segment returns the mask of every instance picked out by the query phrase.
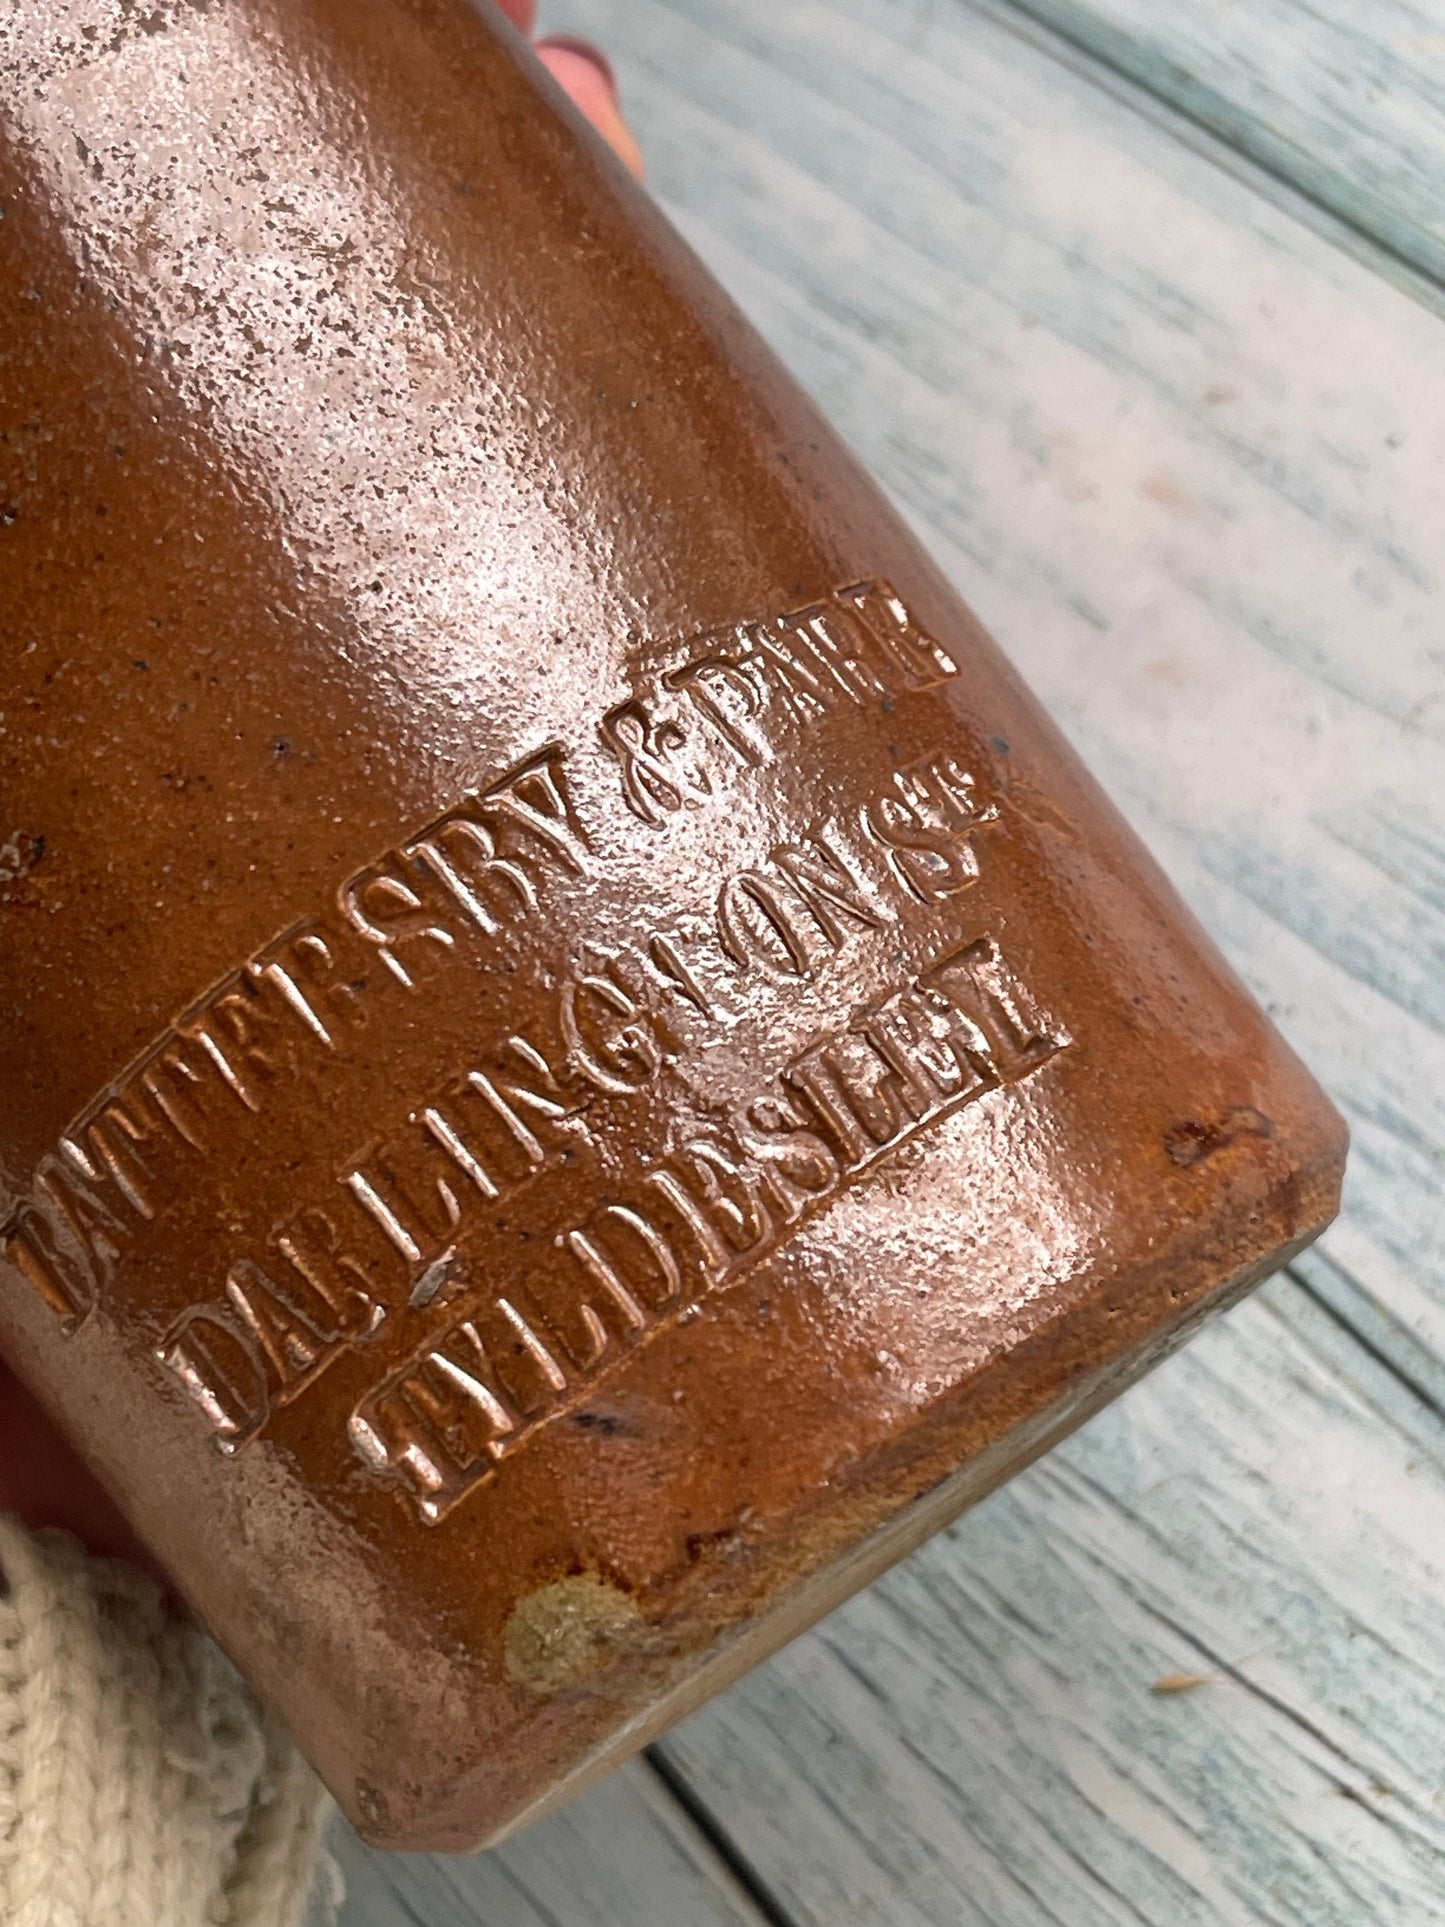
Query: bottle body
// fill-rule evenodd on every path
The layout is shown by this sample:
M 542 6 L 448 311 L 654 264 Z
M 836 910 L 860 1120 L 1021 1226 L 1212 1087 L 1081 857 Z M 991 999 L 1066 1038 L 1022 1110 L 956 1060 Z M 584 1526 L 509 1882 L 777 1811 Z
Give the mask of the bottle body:
M 170 0 L 143 26 L 111 0 L 49 0 L 0 25 L 3 99 L 4 765 L 0 1340 L 244 1671 L 284 1710 L 351 1816 L 382 1844 L 464 1846 L 500 1834 L 624 1752 L 1026 1458 L 1321 1226 L 1333 1208 L 1343 1147 L 1338 1122 L 916 544 L 643 197 L 547 92 L 515 37 L 458 0 Z

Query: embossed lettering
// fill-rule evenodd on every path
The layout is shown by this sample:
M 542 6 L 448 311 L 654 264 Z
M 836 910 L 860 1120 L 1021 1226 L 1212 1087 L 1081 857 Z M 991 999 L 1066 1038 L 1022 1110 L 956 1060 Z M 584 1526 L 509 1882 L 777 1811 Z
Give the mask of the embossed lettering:
M 312 1026 L 302 1019 L 275 979 L 247 970 L 236 974 L 196 1013 L 179 1027 L 182 1035 L 194 1039 L 208 1055 L 227 1086 L 248 1110 L 259 1113 L 269 1091 L 297 1077 L 303 1047 L 312 1043 Z
M 952 658 L 924 632 L 889 584 L 869 579 L 849 585 L 833 595 L 781 616 L 694 639 L 686 658 L 608 712 L 600 726 L 603 743 L 618 761 L 624 797 L 636 815 L 654 827 L 714 796 L 742 770 L 762 768 L 778 756 L 777 731 L 811 732 L 840 704 L 889 703 L 894 696 L 925 690 L 958 673 Z M 683 696 L 685 707 L 673 707 L 668 698 Z
M 429 1265 L 451 1244 L 462 1221 L 466 1198 L 496 1196 L 496 1187 L 457 1133 L 433 1107 L 410 1120 L 405 1131 L 369 1148 L 345 1175 L 343 1183 L 409 1265 Z
M 69 1294 L 74 1302 L 94 1304 L 110 1286 L 128 1235 L 127 1216 L 118 1199 L 105 1197 L 100 1173 L 70 1139 L 62 1139 L 59 1154 L 48 1154 L 41 1162 L 32 1186 L 32 1199 L 48 1223 L 52 1239 L 51 1250 L 68 1282 Z
M 918 626 L 906 606 L 887 583 L 871 580 L 857 582 L 837 592 L 836 600 L 842 606 L 855 612 L 881 651 L 899 685 L 910 690 L 926 690 L 958 674 L 954 659 Z
M 581 1077 L 604 1093 L 625 1094 L 647 1083 L 660 1067 L 662 1053 L 654 1026 L 617 976 L 615 964 L 602 971 L 590 972 L 563 984 L 561 995 L 561 1026 L 571 1065 Z
M 1013 971 L 995 940 L 985 937 L 935 967 L 920 980 L 920 991 L 940 1002 L 956 1034 L 960 1025 L 976 1024 L 986 1041 L 996 1075 L 1016 1074 L 1036 1068 L 1070 1043 L 1069 1032 L 1040 1008 L 1029 990 Z
M 3 1233 L 3 1253 L 51 1309 L 67 1333 L 76 1330 L 96 1304 L 97 1282 L 89 1262 L 78 1262 L 74 1245 L 68 1251 L 62 1244 L 51 1217 L 33 1201 L 23 1203 Z
M 465 1301 L 447 1344 L 482 1345 L 492 1375 L 481 1382 L 505 1404 L 506 1428 L 477 1393 L 450 1379 L 467 1397 L 465 1439 L 456 1425 L 440 1434 L 436 1395 L 422 1396 L 439 1356 L 435 1344 L 382 1392 L 363 1400 L 352 1423 L 353 1443 L 368 1463 L 407 1484 L 422 1518 L 434 1522 L 496 1470 L 496 1460 L 578 1403 L 589 1384 L 707 1294 L 725 1288 L 774 1249 L 808 1216 L 824 1208 L 851 1177 L 979 1095 L 1033 1074 L 1070 1040 L 1023 986 L 992 938 L 963 947 L 788 1062 L 773 1089 L 757 1093 L 731 1113 L 726 1125 L 691 1137 L 640 1173 L 628 1198 L 608 1200 L 586 1223 L 560 1235 L 556 1246 L 572 1267 L 529 1275 L 524 1309 L 509 1300 Z M 525 1402 L 501 1365 L 509 1356 L 532 1367 L 532 1399 Z M 505 1308 L 516 1339 L 500 1347 L 492 1329 Z
M 705 655 L 665 674 L 662 686 L 684 694 L 695 712 L 746 767 L 757 768 L 773 760 L 773 752 L 760 721 L 767 702 L 767 690 L 754 664 L 741 662 L 722 654 Z
M 584 1228 L 571 1230 L 559 1242 L 572 1258 L 585 1281 L 600 1288 L 601 1297 L 591 1292 L 578 1298 L 571 1292 L 549 1300 L 547 1314 L 554 1330 L 563 1333 L 571 1320 L 573 1335 L 564 1339 L 577 1369 L 591 1369 L 616 1338 L 624 1339 L 648 1324 L 648 1307 L 655 1309 L 675 1298 L 681 1284 L 681 1268 L 670 1241 L 646 1215 L 626 1205 L 609 1204 Z M 542 1280 L 534 1280 L 534 1293 L 543 1290 Z
M 270 1396 L 265 1363 L 255 1336 L 231 1313 L 202 1307 L 189 1310 L 178 1319 L 155 1354 L 158 1360 L 176 1379 L 205 1415 L 220 1450 L 234 1454 L 260 1432 L 270 1415 Z
M 350 1437 L 360 1456 L 378 1472 L 398 1474 L 411 1484 L 420 1515 L 431 1522 L 493 1465 L 520 1422 L 504 1395 L 493 1359 L 474 1320 L 464 1319 L 438 1339 L 415 1361 L 365 1400 L 349 1420 Z
M 889 681 L 876 659 L 879 653 L 875 639 L 846 602 L 820 602 L 795 612 L 784 619 L 787 627 L 807 638 L 807 645 L 834 683 L 856 704 L 883 699 L 889 694 Z
M 600 727 L 603 742 L 619 762 L 626 801 L 644 822 L 657 825 L 670 813 L 711 796 L 713 786 L 705 770 L 686 760 L 681 753 L 688 741 L 687 733 L 673 717 L 654 715 L 642 701 L 634 699 L 616 707 L 605 716 Z
M 793 1224 L 810 1204 L 829 1193 L 839 1180 L 840 1168 L 836 1154 L 824 1138 L 808 1125 L 806 1113 L 787 1097 L 768 1092 L 753 1097 L 733 1114 L 732 1126 L 739 1143 L 758 1166 L 761 1182 L 765 1185 L 784 1224 Z
M 804 977 L 810 973 L 812 959 L 805 932 L 802 904 L 770 876 L 754 868 L 729 877 L 720 890 L 718 901 L 718 930 L 722 948 L 740 969 L 759 968 L 771 974 Z
M 298 926 L 266 948 L 249 967 L 253 975 L 270 980 L 309 1032 L 327 1048 L 339 1049 L 367 1024 L 364 995 L 373 985 L 375 951 L 344 923 L 322 926 L 313 922 Z
M 786 617 L 780 623 L 755 625 L 747 631 L 750 654 L 773 697 L 800 725 L 810 725 L 824 718 L 836 703 L 840 692 L 851 696 L 852 692 L 829 675 L 805 631 L 797 630 Z
M 139 1217 L 150 1221 L 157 1211 L 149 1189 L 150 1166 L 141 1153 L 141 1147 L 148 1146 L 154 1152 L 154 1140 L 163 1130 L 159 1119 L 138 1114 L 141 1108 L 118 1096 L 106 1102 L 84 1129 L 88 1166 L 94 1174 L 103 1171 Z M 67 1137 L 66 1145 L 75 1143 Z
M 816 834 L 804 842 L 780 845 L 771 852 L 770 859 L 805 904 L 816 926 L 833 949 L 841 948 L 849 932 L 849 924 L 871 930 L 882 926 L 888 917 L 847 862 L 823 834 Z
M 553 1149 L 561 1149 L 570 1139 L 565 1127 L 585 1106 L 587 1099 L 568 1090 L 542 1052 L 527 1038 L 510 1036 L 485 1070 L 478 1068 L 469 1073 L 465 1083 L 489 1115 L 503 1126 L 508 1137 L 525 1159 L 528 1173 L 542 1169 Z M 546 1131 L 546 1142 L 538 1133 Z
M 195 1005 L 66 1131 L 3 1233 L 3 1255 L 68 1331 L 104 1301 L 123 1324 L 136 1310 L 115 1287 L 122 1264 L 176 1205 L 221 1206 L 237 1245 L 219 1259 L 207 1302 L 177 1316 L 154 1355 L 228 1452 L 240 1449 L 342 1357 L 371 1359 L 349 1426 L 352 1449 L 426 1518 L 435 1521 L 628 1357 L 757 1265 L 879 1159 L 980 1095 L 1031 1075 L 1070 1041 L 987 936 L 960 946 L 958 898 L 978 879 L 981 833 L 999 814 L 946 752 L 878 770 L 823 821 L 796 825 L 786 787 L 700 825 L 677 852 L 711 882 L 670 924 L 628 923 L 651 831 L 708 809 L 785 757 L 807 761 L 812 735 L 868 706 L 889 710 L 958 671 L 885 582 L 864 580 L 775 617 L 701 635 L 608 707 L 591 738 L 589 783 L 606 775 L 610 814 L 594 834 L 579 815 L 565 751 L 552 743 L 500 773 L 335 885 L 332 908 L 281 933 Z M 300 1192 L 284 1224 L 247 1227 L 245 1174 L 272 1145 Z M 361 1151 L 338 1161 L 325 1106 L 335 1090 L 337 1116 L 367 1116 Z M 553 1176 L 572 1163 L 595 1203 L 559 1223 Z M 799 986 L 813 978 L 839 1006 L 824 1027 L 805 1029 Z M 530 974 L 527 1030 L 514 1028 L 507 985 Z M 573 887 L 614 860 L 621 829 L 626 869 L 584 893 Z M 784 841 L 755 846 L 756 824 L 770 820 Z M 717 864 L 730 836 L 739 843 L 732 875 Z M 945 953 L 920 973 L 906 959 Z
M 775 847 L 768 858 L 775 874 L 761 868 L 747 869 L 727 879 L 719 891 L 717 917 L 719 942 L 726 955 L 742 970 L 758 968 L 771 975 L 807 977 L 818 959 L 841 949 L 852 929 L 874 930 L 888 921 L 888 914 L 863 881 L 823 834 Z
M 385 1307 L 373 1298 L 367 1273 L 357 1259 L 345 1248 L 336 1221 L 327 1211 L 308 1205 L 273 1233 L 274 1247 L 325 1308 L 326 1317 L 338 1337 L 354 1343 L 366 1340 L 376 1332 L 385 1317 Z
M 441 879 L 399 852 L 349 879 L 339 894 L 339 906 L 354 928 L 378 949 L 383 965 L 409 989 L 433 976 L 457 943 L 457 934 L 448 924 L 457 916 L 458 904 Z
M 345 881 L 338 892 L 338 905 L 351 926 L 379 950 L 382 962 L 397 980 L 410 988 L 436 974 L 470 929 L 488 936 L 537 909 L 546 876 L 578 877 L 586 873 L 588 840 L 571 800 L 561 747 L 552 744 L 439 818 L 408 843 Z
M 865 828 L 883 849 L 890 869 L 903 889 L 920 903 L 938 902 L 969 887 L 980 873 L 972 838 L 978 829 L 997 822 L 997 806 L 979 803 L 972 778 L 950 757 L 936 755 L 895 773 L 892 791 L 881 794 L 863 812 Z
M 554 743 L 536 754 L 488 787 L 481 795 L 480 806 L 490 819 L 511 830 L 509 846 L 502 849 L 503 856 L 526 862 L 529 857 L 567 876 L 582 876 L 588 872 L 589 840 L 574 805 L 566 778 L 564 750 Z
M 714 1138 L 695 1138 L 669 1162 L 682 1168 L 686 1182 L 666 1166 L 650 1175 L 649 1181 L 680 1209 L 700 1243 L 709 1266 L 718 1276 L 726 1273 L 737 1261 L 765 1245 L 774 1233 L 774 1221 L 765 1199 L 765 1175 L 747 1160 L 737 1158 Z
M 678 942 L 674 937 L 664 934 L 655 934 L 648 941 L 647 962 L 655 979 L 668 991 L 680 997 L 704 1017 L 711 1018 L 717 1014 L 713 1001 L 681 954 Z
M 487 935 L 501 930 L 507 918 L 488 906 L 498 888 L 510 893 L 514 910 L 523 914 L 536 906 L 536 892 L 524 867 L 497 855 L 495 838 L 486 824 L 459 812 L 407 846 L 405 854 L 431 870 L 468 917 Z
M 315 1305 L 302 1304 L 300 1294 L 287 1288 L 252 1259 L 241 1258 L 228 1267 L 224 1293 L 257 1340 L 275 1375 L 278 1401 L 284 1403 L 302 1388 L 341 1339 L 341 1334 Z
M 137 1081 L 178 1138 L 195 1151 L 205 1154 L 209 1147 L 207 1094 L 212 1087 L 194 1041 L 175 1036 L 164 1041 L 137 1072 Z
M 671 1241 L 647 1213 L 624 1204 L 609 1204 L 591 1221 L 595 1238 L 608 1250 L 615 1275 L 623 1279 L 633 1296 L 655 1311 L 675 1300 L 681 1288 L 682 1270 Z

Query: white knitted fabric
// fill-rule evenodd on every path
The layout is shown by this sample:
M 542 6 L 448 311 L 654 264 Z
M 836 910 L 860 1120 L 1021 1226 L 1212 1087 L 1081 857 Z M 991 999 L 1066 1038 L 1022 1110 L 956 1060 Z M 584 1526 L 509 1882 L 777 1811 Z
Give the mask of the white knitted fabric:
M 66 1533 L 32 1533 L 0 1515 L 0 1922 L 5 1927 L 297 1927 L 309 1900 L 319 1921 L 334 1914 L 335 1878 L 318 1845 L 325 1803 L 319 1784 L 276 1724 L 260 1712 L 234 1670 L 207 1638 L 165 1602 L 153 1582 L 125 1563 L 91 1558 Z

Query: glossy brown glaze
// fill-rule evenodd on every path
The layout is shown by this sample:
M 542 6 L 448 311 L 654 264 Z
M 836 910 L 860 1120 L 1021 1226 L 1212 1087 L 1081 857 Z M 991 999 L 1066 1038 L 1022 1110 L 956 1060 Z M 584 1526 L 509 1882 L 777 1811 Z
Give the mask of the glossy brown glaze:
M 562 103 L 510 30 L 457 0 L 29 0 L 0 14 L 0 638 L 5 670 L 0 742 L 0 1332 L 5 1352 L 75 1440 L 204 1620 L 291 1722 L 351 1816 L 379 1843 L 461 1846 L 492 1837 L 565 1794 L 1020 1464 L 1320 1228 L 1334 1210 L 1344 1145 L 1338 1120 L 925 556 L 652 207 Z

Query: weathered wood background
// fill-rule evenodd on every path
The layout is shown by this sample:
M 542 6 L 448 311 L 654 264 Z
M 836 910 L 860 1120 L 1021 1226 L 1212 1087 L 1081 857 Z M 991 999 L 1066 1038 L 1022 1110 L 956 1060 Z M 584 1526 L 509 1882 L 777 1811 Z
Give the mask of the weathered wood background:
M 344 1842 L 350 1927 L 1332 1927 L 1423 1927 L 1445 1920 L 1445 451 L 1445 0 L 555 0 L 546 23 L 592 35 L 613 52 L 661 200 L 913 519 L 1348 1114 L 1356 1142 L 1345 1218 L 1315 1253 L 1039 1465 L 596 1793 L 491 1857 L 390 1862 Z

